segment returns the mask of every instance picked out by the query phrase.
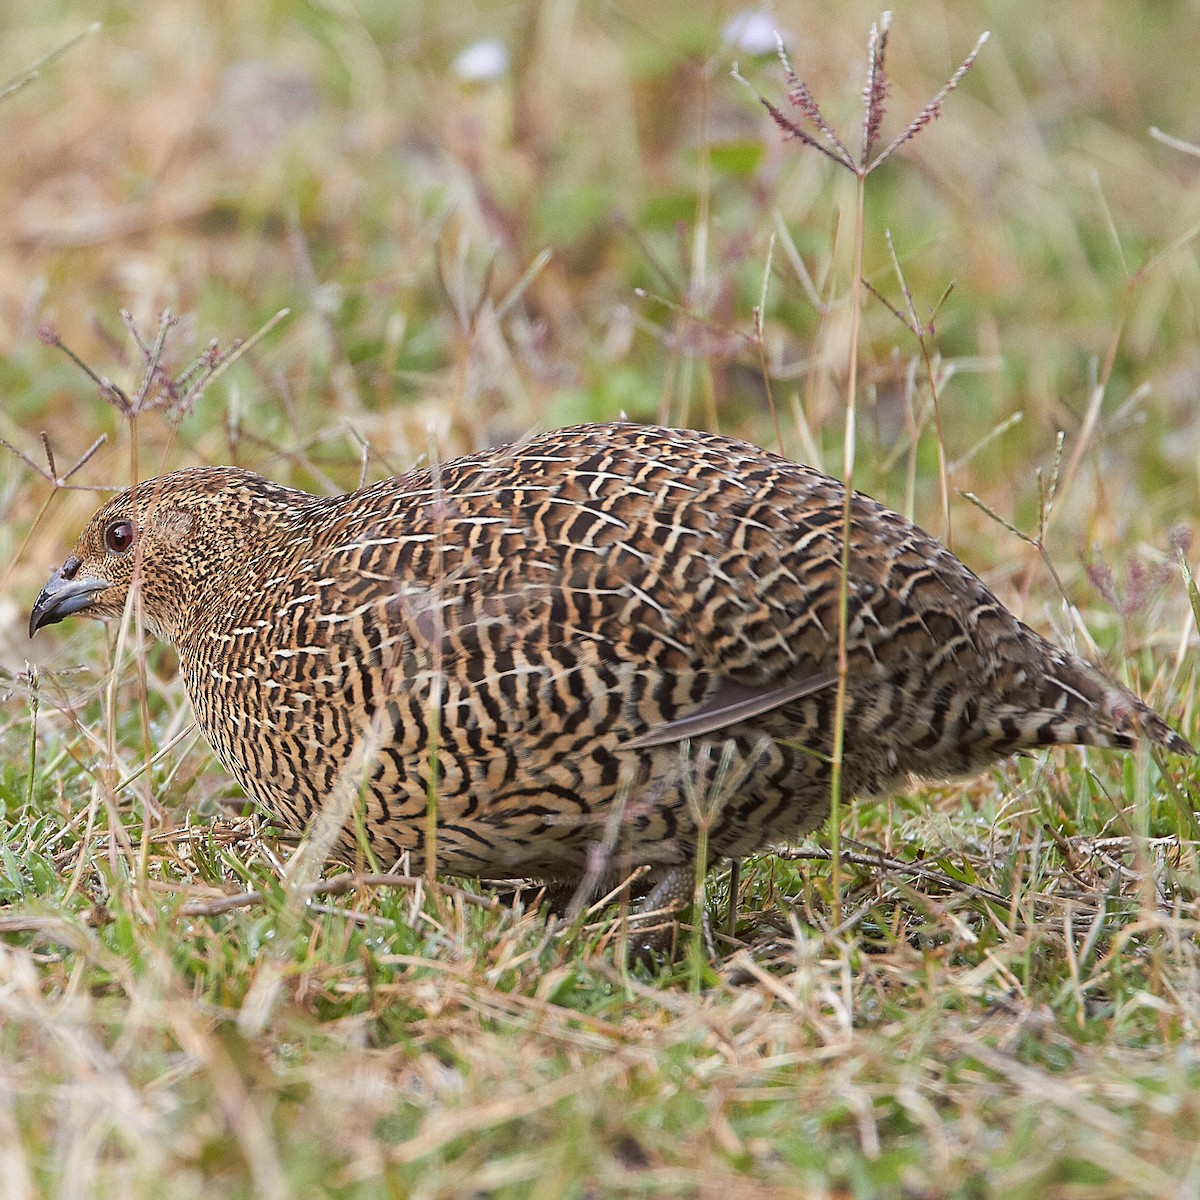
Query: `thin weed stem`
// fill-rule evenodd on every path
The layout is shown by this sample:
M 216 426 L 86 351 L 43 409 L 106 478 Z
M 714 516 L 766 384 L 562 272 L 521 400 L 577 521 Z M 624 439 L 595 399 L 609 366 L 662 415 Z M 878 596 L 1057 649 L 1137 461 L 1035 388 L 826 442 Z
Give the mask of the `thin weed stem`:
M 891 231 L 887 230 L 885 235 L 891 260 L 905 301 L 907 318 L 904 323 L 916 339 L 931 399 L 938 456 L 940 495 L 942 514 L 942 539 L 951 549 L 953 544 L 949 494 L 949 477 L 941 405 L 939 383 L 935 367 L 932 340 L 936 316 L 953 289 L 953 282 L 944 290 L 927 322 L 922 322 L 918 316 L 915 300 L 896 251 Z
M 864 285 L 863 272 L 866 180 L 871 173 L 939 116 L 945 100 L 972 67 L 988 35 L 984 33 L 945 85 L 883 150 L 872 157 L 881 130 L 889 88 L 886 61 L 892 13 L 884 12 L 870 30 L 859 156 L 855 158 L 824 116 L 811 90 L 798 73 L 779 35 L 776 50 L 786 78 L 788 103 L 799 112 L 795 120 L 757 92 L 757 98 L 786 137 L 817 150 L 856 176 L 853 222 L 853 263 L 849 294 L 850 316 L 847 377 L 844 412 L 843 477 L 844 487 L 838 601 L 837 675 L 830 783 L 830 807 L 832 923 L 835 928 L 841 925 L 840 817 L 844 790 L 845 741 L 848 677 L 848 636 L 858 377 Z M 949 533 L 948 479 L 931 350 L 923 334 L 917 333 L 934 397 L 942 481 L 944 522 Z M 912 297 L 904 283 L 909 308 L 913 311 Z M 734 78 L 750 86 L 734 67 Z
M 85 29 L 32 63 L 17 74 L 0 83 L 0 100 L 3 100 L 39 78 L 43 70 L 102 28 L 101 22 L 94 22 Z
M 865 216 L 865 197 L 866 171 L 858 171 L 856 178 L 854 225 L 854 255 L 850 302 L 850 323 L 845 413 L 843 460 L 844 497 L 843 502 L 841 559 L 839 575 L 837 677 L 831 770 L 831 813 L 830 817 L 832 922 L 835 927 L 841 924 L 840 821 L 844 782 L 844 761 L 849 669 L 848 640 L 851 541 L 853 525 L 853 490 L 856 438 L 856 403 L 862 299 L 862 269 Z
M 777 446 L 781 455 L 786 456 L 786 450 L 777 407 L 771 383 L 771 376 L 766 359 L 764 315 L 772 267 L 776 237 L 773 232 L 769 241 L 759 302 L 753 313 L 754 335 L 760 373 L 773 423 Z

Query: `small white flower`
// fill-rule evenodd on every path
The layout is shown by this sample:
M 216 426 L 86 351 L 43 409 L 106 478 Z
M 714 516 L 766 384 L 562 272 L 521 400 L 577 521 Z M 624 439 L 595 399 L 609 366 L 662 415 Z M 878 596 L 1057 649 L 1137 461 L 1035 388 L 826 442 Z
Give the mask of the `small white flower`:
M 775 22 L 769 14 L 760 10 L 743 10 L 729 19 L 723 28 L 722 35 L 724 43 L 750 55 L 763 55 L 776 53 L 777 35 Z
M 493 81 L 504 75 L 509 70 L 509 53 L 504 43 L 497 39 L 484 39 L 468 46 L 459 53 L 452 65 L 453 72 L 465 83 L 480 83 Z

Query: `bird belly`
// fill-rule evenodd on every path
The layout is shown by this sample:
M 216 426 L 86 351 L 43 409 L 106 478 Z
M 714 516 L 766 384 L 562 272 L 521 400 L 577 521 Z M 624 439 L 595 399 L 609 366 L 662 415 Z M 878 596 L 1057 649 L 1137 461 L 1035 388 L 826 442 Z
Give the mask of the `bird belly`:
M 671 676 L 595 659 L 590 643 L 568 652 L 565 640 L 550 661 L 527 659 L 501 680 L 444 665 L 442 671 L 416 670 L 391 685 L 372 708 L 345 704 L 347 690 L 362 695 L 362 684 L 349 679 L 242 679 L 237 712 L 213 707 L 213 698 L 231 694 L 230 689 L 198 689 L 194 700 L 199 723 L 224 765 L 254 800 L 287 829 L 302 835 L 319 815 L 346 803 L 333 853 L 347 861 L 360 858 L 364 835 L 377 861 L 389 866 L 408 855 L 413 870 L 425 867 L 430 810 L 436 811 L 436 870 L 449 875 L 573 880 L 590 873 L 614 879 L 641 865 L 669 866 L 691 861 L 704 830 L 710 856 L 746 853 L 814 828 L 828 813 L 828 754 L 816 745 L 826 739 L 828 704 L 811 697 L 709 737 L 633 750 L 624 747 L 640 733 L 680 714 L 708 684 L 679 689 Z

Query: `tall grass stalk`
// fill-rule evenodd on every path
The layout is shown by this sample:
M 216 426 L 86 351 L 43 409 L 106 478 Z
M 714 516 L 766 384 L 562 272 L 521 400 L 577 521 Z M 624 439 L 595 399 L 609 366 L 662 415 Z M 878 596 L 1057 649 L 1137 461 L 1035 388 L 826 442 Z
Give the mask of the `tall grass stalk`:
M 875 153 L 883 122 L 889 86 L 886 64 L 892 13 L 885 11 L 869 33 L 867 72 L 859 153 L 855 155 L 824 117 L 811 90 L 797 72 L 783 43 L 777 36 L 778 55 L 788 84 L 787 100 L 799 112 L 795 119 L 760 94 L 759 99 L 786 137 L 818 151 L 855 177 L 852 223 L 852 273 L 848 292 L 849 318 L 847 377 L 844 406 L 843 481 L 845 486 L 838 605 L 837 680 L 831 763 L 831 917 L 834 928 L 841 926 L 842 885 L 840 827 L 844 782 L 845 729 L 849 670 L 847 647 L 854 475 L 857 434 L 857 408 L 861 321 L 864 291 L 863 264 L 867 178 L 939 115 L 944 101 L 971 68 L 989 34 L 985 33 L 944 86 L 891 142 Z M 937 430 L 945 522 L 949 531 L 948 489 L 945 466 L 946 458 L 939 415 Z M 938 395 L 924 338 L 920 344 L 925 354 L 936 405 Z

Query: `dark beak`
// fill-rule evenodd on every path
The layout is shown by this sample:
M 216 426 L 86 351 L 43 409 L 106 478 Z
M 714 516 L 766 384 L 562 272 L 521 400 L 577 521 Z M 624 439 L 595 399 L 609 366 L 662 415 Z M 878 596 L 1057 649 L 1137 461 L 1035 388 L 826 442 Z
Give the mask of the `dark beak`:
M 82 562 L 74 554 L 49 578 L 32 608 L 29 629 L 31 639 L 41 627 L 58 622 L 71 615 L 87 609 L 98 594 L 110 586 L 108 582 L 97 577 L 77 574 Z

